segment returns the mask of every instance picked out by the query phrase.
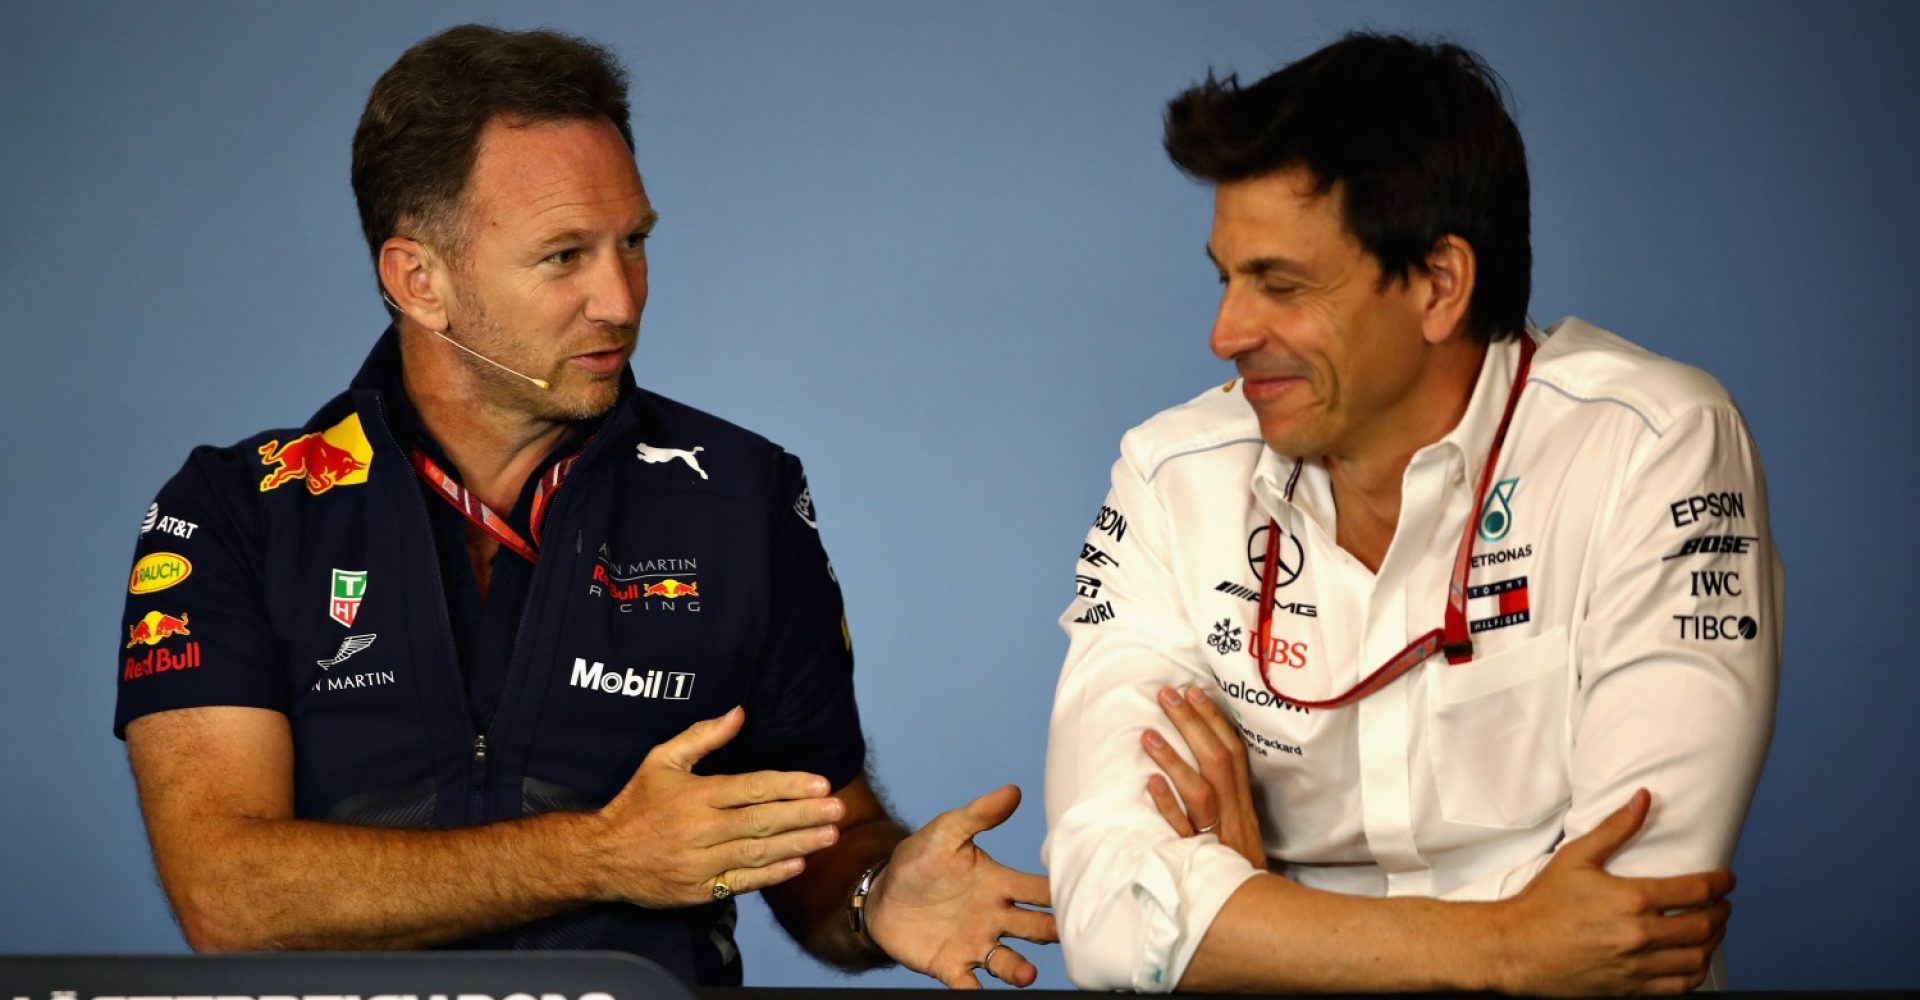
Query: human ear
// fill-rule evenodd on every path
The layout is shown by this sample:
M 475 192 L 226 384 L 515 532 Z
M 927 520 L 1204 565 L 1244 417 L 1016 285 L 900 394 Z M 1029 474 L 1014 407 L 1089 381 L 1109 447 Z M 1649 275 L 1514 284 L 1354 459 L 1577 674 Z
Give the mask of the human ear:
M 1464 332 L 1469 313 L 1469 307 L 1477 276 L 1477 262 L 1472 246 L 1464 239 L 1452 233 L 1437 240 L 1424 259 L 1425 271 L 1422 282 L 1424 300 L 1420 302 L 1423 339 L 1432 344 L 1445 342 Z
M 399 313 L 430 330 L 444 330 L 448 327 L 447 307 L 436 277 L 441 268 L 426 246 L 412 239 L 397 236 L 388 239 L 380 248 L 377 270 L 384 299 Z

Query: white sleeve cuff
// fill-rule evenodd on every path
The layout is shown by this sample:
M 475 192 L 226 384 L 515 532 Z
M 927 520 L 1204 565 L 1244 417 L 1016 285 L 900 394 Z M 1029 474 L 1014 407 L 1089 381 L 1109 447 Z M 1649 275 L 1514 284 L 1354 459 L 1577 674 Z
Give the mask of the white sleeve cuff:
M 1223 845 L 1213 835 L 1160 842 L 1146 853 L 1130 893 L 1140 915 L 1140 939 L 1134 952 L 1139 957 L 1133 971 L 1132 988 L 1139 992 L 1170 992 L 1179 982 L 1205 934 L 1227 899 L 1248 879 L 1260 873 L 1239 854 Z

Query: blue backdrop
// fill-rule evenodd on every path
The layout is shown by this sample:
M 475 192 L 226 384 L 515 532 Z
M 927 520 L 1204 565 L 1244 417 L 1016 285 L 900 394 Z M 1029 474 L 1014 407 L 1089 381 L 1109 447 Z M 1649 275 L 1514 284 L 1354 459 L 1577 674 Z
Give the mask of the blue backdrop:
M 409 43 L 459 19 L 560 27 L 610 44 L 632 69 L 639 165 L 664 220 L 651 246 L 653 292 L 635 365 L 642 383 L 764 432 L 807 459 L 824 533 L 847 592 L 878 779 L 914 823 L 1007 780 L 1022 784 L 1030 802 L 986 844 L 1006 861 L 1037 867 L 1045 719 L 1064 643 L 1052 620 L 1072 594 L 1072 565 L 1123 430 L 1227 374 L 1205 349 L 1217 288 L 1204 254 L 1211 198 L 1176 173 L 1157 148 L 1163 101 L 1214 66 L 1257 76 L 1358 26 L 1445 33 L 1481 51 L 1512 85 L 1535 179 L 1536 318 L 1577 314 L 1719 375 L 1745 408 L 1766 460 L 1791 604 L 1777 736 L 1737 863 L 1741 881 L 1728 952 L 1736 985 L 1754 988 L 1920 985 L 1911 905 L 1920 888 L 1907 848 L 1920 811 L 1912 714 L 1920 689 L 1901 609 L 1920 544 L 1895 518 L 1915 496 L 1914 304 L 1920 5 L 1888 3 L 1338 4 L 1240 3 L 733 4 L 575 3 L 528 15 L 528 4 L 61 4 L 0 2 L 0 407 L 4 572 L 0 572 L 0 951 L 172 951 L 182 947 L 156 886 L 121 746 L 109 733 L 123 575 L 141 514 L 190 446 L 298 422 L 345 383 L 382 323 L 348 187 L 348 139 L 371 82 Z M 749 900 L 744 931 L 750 983 L 832 984 Z M 1045 985 L 1066 986 L 1056 949 L 1033 949 Z

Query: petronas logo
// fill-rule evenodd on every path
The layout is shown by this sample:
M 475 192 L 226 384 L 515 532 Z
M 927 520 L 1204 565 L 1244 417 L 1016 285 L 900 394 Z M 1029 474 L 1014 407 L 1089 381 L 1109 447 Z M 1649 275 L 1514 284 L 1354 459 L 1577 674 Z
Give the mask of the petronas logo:
M 1512 523 L 1511 499 L 1520 477 L 1502 479 L 1495 484 L 1480 513 L 1478 533 L 1480 539 L 1492 543 L 1501 541 L 1509 534 Z

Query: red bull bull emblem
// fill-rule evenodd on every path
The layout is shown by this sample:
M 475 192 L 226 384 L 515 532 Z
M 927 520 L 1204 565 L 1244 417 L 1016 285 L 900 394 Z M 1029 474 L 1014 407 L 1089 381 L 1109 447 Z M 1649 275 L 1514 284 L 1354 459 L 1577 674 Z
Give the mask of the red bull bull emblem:
M 149 649 L 144 655 L 125 657 L 122 679 L 128 681 L 163 673 L 201 667 L 201 644 L 197 641 L 189 641 L 177 651 L 164 648 Z M 143 644 L 153 646 L 172 637 L 190 635 L 186 613 L 175 616 L 153 610 L 131 626 L 128 648 Z
M 261 480 L 260 492 L 273 490 L 294 479 L 303 479 L 310 495 L 319 495 L 337 486 L 357 485 L 366 482 L 373 454 L 357 413 L 353 413 L 340 422 L 321 432 L 302 435 L 282 445 L 274 439 L 257 449 L 263 465 L 276 468 Z
M 670 577 L 658 583 L 643 585 L 641 597 L 659 597 L 667 599 L 677 599 L 684 596 L 700 597 L 697 582 L 684 583 Z
M 175 616 L 156 611 L 150 611 L 130 627 L 130 637 L 126 648 L 141 644 L 152 646 L 176 635 L 182 636 L 191 634 L 188 628 L 188 617 L 185 613 Z
M 699 568 L 695 559 L 682 557 L 662 557 L 615 561 L 603 544 L 598 553 L 587 588 L 587 594 L 608 599 L 619 613 L 659 612 L 664 613 L 701 613 L 702 591 Z

